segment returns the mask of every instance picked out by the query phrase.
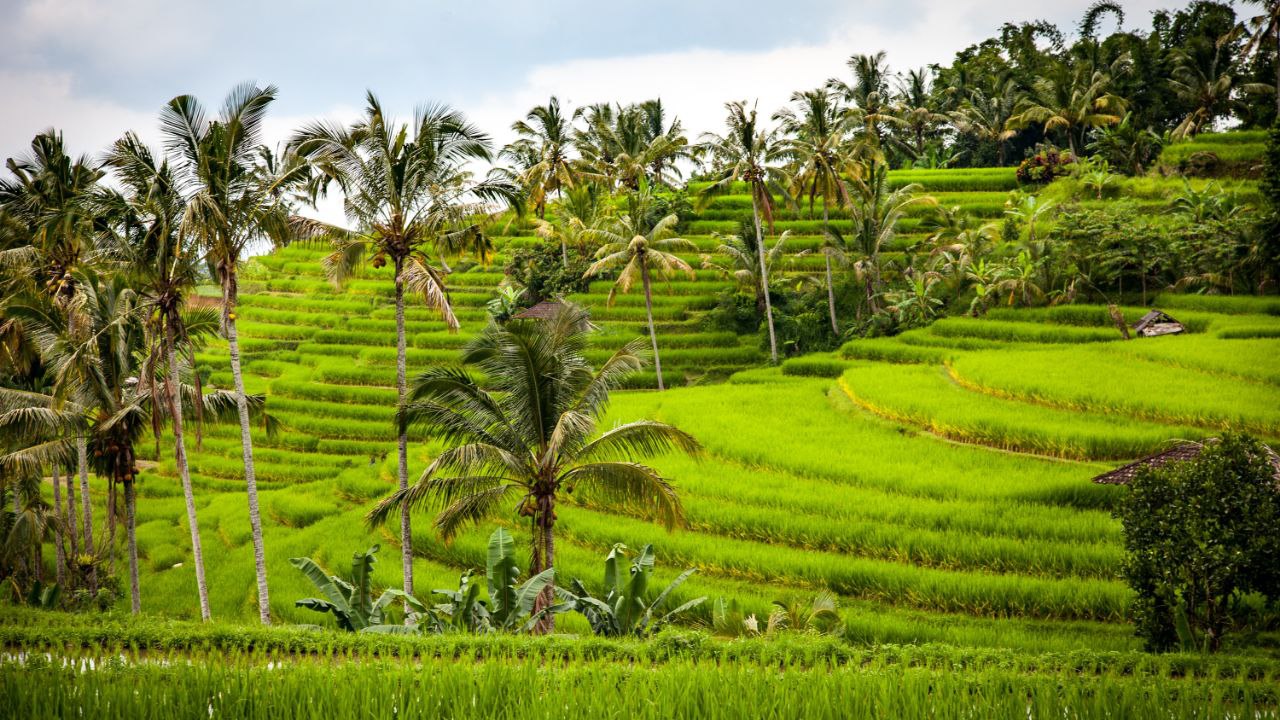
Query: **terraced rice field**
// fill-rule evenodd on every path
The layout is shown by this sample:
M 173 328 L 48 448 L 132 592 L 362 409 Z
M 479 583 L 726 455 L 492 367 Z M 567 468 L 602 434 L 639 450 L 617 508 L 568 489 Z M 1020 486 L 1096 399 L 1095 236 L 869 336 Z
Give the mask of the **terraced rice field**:
M 950 318 L 894 338 L 852 341 L 836 354 L 790 360 L 780 369 L 766 369 L 759 337 L 706 330 L 700 319 L 726 282 L 702 270 L 696 280 L 660 285 L 655 305 L 669 392 L 625 391 L 614 399 L 613 418 L 659 417 L 696 435 L 709 450 L 704 459 L 660 458 L 655 464 L 672 478 L 685 500 L 690 527 L 675 533 L 591 507 L 567 505 L 560 514 L 559 575 L 595 580 L 600 556 L 614 543 L 656 544 L 661 582 L 690 566 L 700 570 L 678 594 L 736 600 L 745 611 L 765 616 L 774 600 L 805 601 L 824 588 L 839 594 L 846 639 L 884 643 L 934 643 L 1035 653 L 1078 650 L 1129 651 L 1139 646 L 1124 618 L 1130 594 L 1117 575 L 1121 554 L 1119 528 L 1108 509 L 1119 489 L 1093 485 L 1090 477 L 1178 438 L 1202 437 L 1237 423 L 1273 439 L 1280 434 L 1280 377 L 1273 359 L 1280 348 L 1280 310 L 1273 301 L 1168 297 L 1159 301 L 1193 330 L 1185 336 L 1123 342 L 1100 306 L 993 311 L 988 319 Z M 285 622 L 315 622 L 315 616 L 292 605 L 311 588 L 286 559 L 305 554 L 339 568 L 353 552 L 378 541 L 390 558 L 398 529 L 365 530 L 361 517 L 394 486 L 394 324 L 389 270 L 370 269 L 338 291 L 321 276 L 323 248 L 296 246 L 251 261 L 246 271 L 239 322 L 249 391 L 265 394 L 283 433 L 255 432 L 273 614 Z M 255 617 L 253 572 L 236 427 L 207 426 L 192 462 L 215 619 L 248 620 Z M 143 610 L 186 619 L 196 614 L 182 499 L 166 442 L 141 482 L 138 537 L 144 563 Z M 498 239 L 495 262 L 448 276 L 463 331 L 451 335 L 430 311 L 409 305 L 409 372 L 457 360 L 457 349 L 483 324 L 505 254 L 534 238 L 515 235 Z M 445 546 L 422 517 L 413 528 L 418 588 L 453 587 L 463 568 L 482 566 L 488 529 L 478 529 Z M 893 182 L 923 181 L 945 203 L 966 204 L 985 217 L 998 219 L 1012 172 L 916 173 Z M 596 361 L 643 332 L 643 307 L 637 296 L 606 305 L 607 283 L 599 281 L 578 297 L 599 327 L 590 352 Z M 750 205 L 745 195 L 718 198 L 690 228 L 690 238 L 706 252 L 716 245 L 710 230 L 735 230 Z M 197 357 L 213 386 L 230 386 L 224 348 L 214 345 Z M 809 217 L 783 215 L 777 229 L 798 232 L 795 253 L 817 242 Z M 409 448 L 414 476 L 440 448 L 417 435 Z M 375 570 L 376 586 L 399 586 L 398 564 L 385 559 Z M 636 389 L 654 386 L 652 372 L 632 379 Z M 565 615 L 565 630 L 585 633 L 581 621 Z M 1132 320 L 1145 309 L 1125 308 Z

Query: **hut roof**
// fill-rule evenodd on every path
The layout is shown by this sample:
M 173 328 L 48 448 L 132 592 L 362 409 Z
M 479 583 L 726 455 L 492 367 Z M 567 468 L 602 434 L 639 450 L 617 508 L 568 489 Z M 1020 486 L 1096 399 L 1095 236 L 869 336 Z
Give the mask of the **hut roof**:
M 517 319 L 536 319 L 543 320 L 548 319 L 556 315 L 566 305 L 558 301 L 542 301 L 518 313 L 514 317 Z
M 1159 468 L 1174 462 L 1189 461 L 1199 456 L 1207 444 L 1216 442 L 1216 439 L 1210 439 L 1203 442 L 1181 442 L 1167 450 L 1140 459 L 1113 470 L 1094 477 L 1092 482 L 1100 484 L 1129 484 L 1142 469 L 1149 468 Z M 1275 473 L 1276 482 L 1280 485 L 1280 456 L 1269 447 L 1264 447 Z
M 1160 324 L 1178 325 L 1180 329 L 1183 325 L 1171 316 L 1158 309 L 1153 309 L 1144 315 L 1134 326 L 1134 331 L 1141 333 L 1150 326 Z

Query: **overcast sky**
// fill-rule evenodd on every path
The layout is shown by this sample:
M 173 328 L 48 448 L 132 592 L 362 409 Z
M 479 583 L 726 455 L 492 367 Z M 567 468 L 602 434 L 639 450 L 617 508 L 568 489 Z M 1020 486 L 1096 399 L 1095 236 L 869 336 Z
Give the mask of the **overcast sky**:
M 674 0 L 611 2 L 588 0 L 499 1 L 494 0 L 347 2 L 315 0 L 0 0 L 0 159 L 23 152 L 34 134 L 50 126 L 62 129 L 73 152 L 96 152 L 130 128 L 155 142 L 157 110 L 173 96 L 192 92 L 216 108 L 229 88 L 244 80 L 276 84 L 281 89 L 267 131 L 274 143 L 301 122 L 321 116 L 351 118 L 360 110 L 366 88 L 376 91 L 386 107 L 405 117 L 422 101 L 444 101 L 461 109 L 500 143 L 510 139 L 509 124 L 553 93 L 572 106 L 601 101 L 636 101 L 659 96 L 692 134 L 719 129 L 726 100 L 759 99 L 761 111 L 771 114 L 793 90 L 815 87 L 829 77 L 847 75 L 844 62 L 850 54 L 886 50 L 893 71 L 952 60 L 955 52 L 995 33 L 1003 22 L 1048 19 L 1070 32 L 1092 0 L 863 0 L 792 0 L 788 2 Z M 1152 9 L 1185 5 L 1181 0 L 1126 0 L 1127 28 L 1148 28 Z

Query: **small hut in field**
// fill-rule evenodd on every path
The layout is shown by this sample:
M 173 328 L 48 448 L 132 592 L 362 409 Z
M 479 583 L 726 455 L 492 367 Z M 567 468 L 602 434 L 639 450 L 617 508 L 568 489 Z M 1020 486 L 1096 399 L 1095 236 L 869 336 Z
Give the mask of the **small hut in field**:
M 1157 469 L 1172 463 L 1192 460 L 1199 456 L 1207 445 L 1217 442 L 1217 438 L 1211 438 L 1201 442 L 1183 441 L 1164 451 L 1140 459 L 1093 478 L 1093 482 L 1098 484 L 1127 485 L 1132 482 L 1139 472 L 1147 468 Z M 1275 471 L 1275 479 L 1280 485 L 1280 456 L 1268 446 L 1264 446 L 1271 464 Z
M 1155 337 L 1165 335 L 1180 334 L 1186 331 L 1184 325 L 1161 310 L 1153 309 L 1143 316 L 1133 328 L 1135 333 L 1140 337 Z

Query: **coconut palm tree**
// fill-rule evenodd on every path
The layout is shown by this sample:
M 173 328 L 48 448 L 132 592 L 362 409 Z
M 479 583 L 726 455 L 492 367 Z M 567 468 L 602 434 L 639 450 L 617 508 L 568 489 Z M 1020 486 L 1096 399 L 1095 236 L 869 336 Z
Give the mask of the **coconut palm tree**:
M 1270 86 L 1263 83 L 1239 83 L 1235 70 L 1223 57 L 1224 48 L 1230 48 L 1238 38 L 1240 28 L 1238 27 L 1216 40 L 1213 54 L 1206 66 L 1201 66 L 1193 55 L 1185 52 L 1175 52 L 1177 64 L 1168 83 L 1178 97 L 1190 110 L 1171 133 L 1173 140 L 1184 139 L 1199 133 L 1205 126 L 1212 126 L 1215 119 L 1238 108 L 1242 101 L 1238 96 L 1241 92 L 1252 94 L 1270 92 Z
M 618 275 L 607 300 L 611 305 L 618 292 L 627 293 L 639 279 L 644 293 L 648 327 L 659 391 L 665 389 L 660 361 L 652 308 L 651 276 L 656 273 L 660 278 L 668 280 L 678 273 L 683 273 L 691 280 L 697 277 L 689 264 L 673 253 L 678 250 L 693 251 L 697 247 L 687 240 L 674 236 L 678 220 L 675 214 L 666 215 L 650 227 L 645 226 L 645 217 L 648 203 L 642 193 L 628 196 L 628 212 L 615 219 L 611 225 L 589 230 L 585 234 L 600 245 L 595 261 L 584 274 L 588 277 L 593 277 L 604 271 L 618 269 Z
M 911 207 L 923 204 L 936 204 L 932 197 L 920 195 L 922 187 L 917 184 L 910 184 L 895 190 L 889 189 L 887 164 L 873 161 L 864 176 L 852 180 L 852 202 L 850 208 L 852 223 L 851 235 L 846 242 L 857 255 L 856 267 L 863 278 L 866 305 L 872 314 L 879 311 L 878 299 L 882 274 L 880 253 L 895 237 L 897 223 Z
M 1022 94 L 1016 81 L 1009 75 L 995 82 L 991 90 L 974 89 L 961 107 L 949 114 L 951 121 L 961 133 L 970 134 L 981 140 L 996 143 L 997 164 L 1003 166 L 1006 160 L 1006 141 L 1017 132 L 1008 128 L 1009 123 L 1022 99 Z
M 702 448 L 692 436 L 671 426 L 647 419 L 617 425 L 596 437 L 597 427 L 607 408 L 610 394 L 629 374 L 642 367 L 643 341 L 629 342 L 594 371 L 585 359 L 589 330 L 586 312 L 568 305 L 546 320 L 514 320 L 503 326 L 492 323 L 466 346 L 461 358 L 487 378 L 487 389 L 479 386 L 470 372 L 439 365 L 418 376 L 400 421 L 403 426 L 422 426 L 443 440 L 447 449 L 437 456 L 415 484 L 384 499 L 367 515 L 370 525 L 379 525 L 401 508 L 436 508 L 435 528 L 447 542 L 463 528 L 496 515 L 515 502 L 517 514 L 529 518 L 531 533 L 531 576 L 555 565 L 556 506 L 567 494 L 586 502 L 618 507 L 655 520 L 670 529 L 684 524 L 684 512 L 674 487 L 658 471 L 637 461 L 675 449 L 695 455 Z M 555 595 L 551 585 L 539 598 L 535 613 L 550 605 Z M 554 619 L 548 615 L 539 628 L 545 632 L 554 629 Z
M 786 137 L 780 141 L 781 153 L 791 161 L 794 169 L 790 170 L 792 195 L 807 197 L 811 213 L 816 199 L 821 198 L 824 237 L 828 238 L 823 247 L 830 326 L 834 334 L 839 334 L 832 269 L 833 257 L 840 257 L 839 250 L 830 240 L 829 225 L 829 206 L 842 207 L 848 205 L 849 197 L 842 176 L 859 166 L 850 161 L 848 139 L 850 117 L 826 88 L 793 93 L 791 100 L 796 108 L 785 108 L 774 115 Z
M 261 144 L 263 120 L 277 93 L 273 86 L 261 88 L 247 82 L 232 89 L 216 119 L 209 119 L 202 104 L 192 95 L 174 97 L 161 112 L 161 130 L 187 204 L 180 231 L 200 245 L 221 287 L 221 319 L 229 347 L 229 357 L 238 408 L 247 499 L 254 556 L 259 619 L 266 625 L 271 621 L 268 585 L 251 434 L 250 403 L 244 387 L 236 322 L 238 295 L 238 264 L 247 247 L 261 241 L 280 246 L 298 237 L 299 221 L 292 213 L 294 196 L 309 180 L 309 167 L 290 154 L 277 159 L 265 152 Z
M 444 272 L 437 268 L 430 253 L 485 245 L 483 232 L 473 219 L 487 210 L 483 201 L 513 196 L 515 188 L 499 180 L 474 182 L 465 167 L 467 161 L 492 159 L 491 140 L 459 112 L 442 105 L 425 106 L 416 112 L 411 124 L 400 123 L 386 113 L 377 97 L 369 92 L 364 117 L 347 127 L 317 121 L 296 132 L 290 145 L 316 167 L 321 183 L 334 182 L 343 190 L 345 213 L 356 229 L 328 228 L 335 250 L 323 261 L 327 275 L 339 286 L 371 255 L 374 267 L 392 263 L 395 291 L 398 409 L 404 405 L 406 390 L 405 290 L 420 297 L 426 306 L 437 310 L 450 332 L 459 327 L 448 298 Z M 407 507 L 400 518 L 404 592 L 413 595 L 412 537 Z M 408 488 L 407 436 L 402 431 L 397 438 L 399 487 Z
M 678 119 L 664 129 L 665 112 L 659 101 L 650 101 L 638 105 L 616 106 L 605 103 L 588 106 L 577 111 L 574 116 L 583 120 L 586 126 L 574 132 L 574 144 L 580 155 L 578 166 L 582 175 L 613 189 L 639 190 L 643 181 L 654 187 L 672 185 L 679 179 L 674 162 L 689 155 L 688 143 Z
M 1245 4 L 1259 6 L 1260 13 L 1247 19 L 1244 24 L 1247 34 L 1246 43 L 1241 55 L 1255 54 L 1255 58 L 1263 53 L 1269 39 L 1274 43 L 1275 52 L 1280 52 L 1280 4 L 1272 0 L 1245 0 Z M 1280 115 L 1280 62 L 1273 60 L 1275 78 L 1274 91 L 1277 115 Z
M 1110 71 L 1096 70 L 1081 63 L 1074 67 L 1064 63 L 1035 82 L 1033 93 L 1023 99 L 1016 112 L 1005 125 L 1008 130 L 1020 130 L 1034 124 L 1040 125 L 1047 133 L 1060 129 L 1066 135 L 1072 155 L 1077 155 L 1077 149 L 1089 129 L 1118 124 L 1125 113 L 1126 104 L 1123 98 L 1111 92 L 1112 78 L 1128 70 L 1128 55 L 1123 55 L 1111 64 Z
M 773 190 L 779 188 L 778 173 L 770 168 L 770 164 L 779 158 L 783 148 L 774 134 L 765 132 L 757 123 L 757 113 L 754 105 L 749 111 L 743 101 L 727 103 L 726 133 L 722 136 L 711 134 L 703 135 L 702 150 L 708 156 L 714 170 L 715 180 L 699 193 L 700 204 L 705 205 L 716 195 L 731 192 L 736 181 L 745 183 L 751 196 L 758 258 L 761 264 L 760 276 L 765 280 L 765 311 L 770 347 L 771 363 L 778 364 L 777 344 L 768 285 L 768 274 L 763 265 L 765 254 L 762 235 L 762 221 L 773 227 Z
M 572 146 L 572 133 L 571 118 L 562 113 L 559 99 L 552 96 L 547 104 L 536 106 L 527 113 L 526 118 L 513 124 L 511 129 L 519 136 L 517 140 L 502 149 L 501 157 L 514 160 L 520 167 L 519 178 L 538 217 L 544 219 L 547 197 L 575 186 L 577 173 L 569 153 Z
M 733 280 L 740 289 L 749 290 L 755 299 L 757 312 L 764 313 L 764 288 L 767 284 L 772 287 L 783 281 L 781 274 L 787 257 L 785 250 L 787 242 L 790 238 L 790 231 L 784 231 L 766 251 L 764 266 L 769 276 L 767 283 L 761 281 L 755 244 L 739 235 L 714 235 L 720 242 L 715 253 L 728 259 L 727 263 L 716 263 L 710 255 L 702 255 L 702 268 L 710 270 L 716 270 L 723 278 Z M 804 257 L 806 250 L 795 254 L 792 258 Z
M 45 300 L 65 312 L 75 294 L 74 271 L 92 257 L 97 210 L 94 196 L 103 173 L 99 165 L 84 156 L 73 158 L 67 154 L 61 133 L 49 130 L 34 137 L 29 155 L 7 161 L 13 177 L 0 180 L 0 211 L 13 226 L 15 241 L 0 252 L 0 268 L 4 269 L 3 287 L 6 297 L 13 298 L 23 293 L 43 293 Z M 77 459 L 86 553 L 92 546 L 92 512 L 88 486 L 87 440 L 81 435 L 77 440 L 78 452 Z M 23 349 L 30 359 L 38 354 L 33 344 L 24 340 L 20 321 L 3 322 L 8 349 Z M 90 572 L 90 592 L 96 592 L 96 573 Z
M 137 564 L 135 483 L 138 474 L 136 447 L 148 428 L 156 429 L 174 410 L 173 394 L 157 392 L 153 378 L 157 369 L 153 354 L 149 352 L 145 318 L 151 308 L 144 305 L 125 273 L 104 276 L 84 267 L 74 273 L 74 312 L 61 312 L 35 295 L 23 295 L 9 303 L 8 313 L 20 319 L 38 348 L 53 386 L 45 393 L 0 388 L 0 433 L 17 438 L 17 447 L 0 459 L 0 469 L 18 474 L 31 473 L 44 466 L 70 463 L 74 455 L 72 440 L 79 434 L 87 435 L 93 469 L 109 481 L 108 527 L 116 522 L 112 499 L 116 486 L 123 489 L 131 607 L 138 614 L 141 606 Z M 239 413 L 237 394 L 221 391 L 198 396 L 190 386 L 179 386 L 183 414 L 225 420 Z M 212 316 L 195 328 L 195 332 L 211 332 L 217 328 Z M 255 416 L 262 405 L 262 397 L 251 397 Z
M 135 134 L 129 133 L 115 143 L 107 154 L 106 163 L 114 172 L 124 192 L 106 192 L 107 219 L 116 232 L 109 234 L 105 249 L 108 260 L 118 263 L 120 272 L 129 278 L 139 295 L 139 309 L 148 320 L 149 366 L 154 369 L 145 379 L 155 382 L 155 368 L 162 367 L 165 374 L 164 396 L 174 435 L 174 458 L 182 486 L 192 546 L 193 562 L 202 621 L 211 619 L 201 539 L 186 450 L 181 391 L 180 349 L 189 348 L 188 322 L 184 315 L 186 300 L 199 280 L 202 260 L 197 246 L 179 232 L 186 206 L 171 166 L 150 150 Z M 196 311 L 198 324 L 211 325 L 217 320 L 210 311 Z M 158 442 L 160 413 L 150 413 Z
M 855 54 L 846 63 L 853 75 L 852 82 L 846 82 L 837 78 L 828 79 L 827 86 L 855 111 L 857 119 L 864 125 L 865 133 L 879 147 L 882 139 L 881 126 L 886 123 L 894 123 L 898 120 L 892 114 L 889 82 L 890 74 L 884 50 L 871 55 Z
M 926 67 L 909 71 L 899 79 L 897 92 L 893 98 L 892 111 L 896 118 L 896 124 L 908 138 L 904 141 L 896 135 L 891 139 L 915 161 L 924 158 L 927 150 L 926 143 L 928 137 L 933 135 L 938 126 L 948 118 L 938 110 L 933 91 L 933 79 L 930 71 Z

